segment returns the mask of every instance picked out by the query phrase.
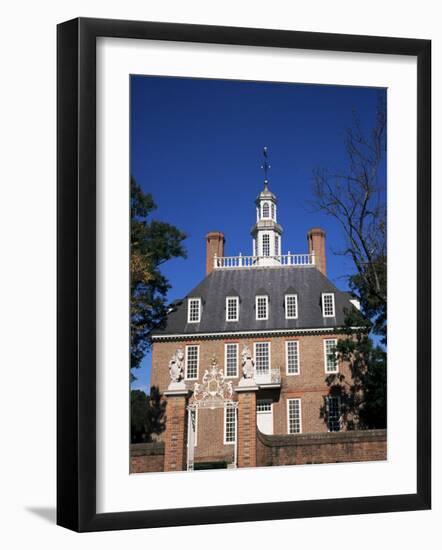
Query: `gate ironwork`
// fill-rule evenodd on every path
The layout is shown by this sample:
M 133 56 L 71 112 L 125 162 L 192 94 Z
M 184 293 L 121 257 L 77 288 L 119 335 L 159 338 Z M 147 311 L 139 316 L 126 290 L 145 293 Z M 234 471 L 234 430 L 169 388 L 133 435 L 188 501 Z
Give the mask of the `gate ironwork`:
M 213 357 L 210 368 L 205 370 L 201 383 L 195 383 L 192 397 L 190 399 L 187 408 L 188 416 L 187 439 L 188 443 L 187 448 L 187 470 L 191 472 L 194 468 L 195 440 L 197 410 L 202 408 L 212 410 L 222 408 L 235 410 L 235 437 L 232 467 L 237 467 L 237 427 L 238 423 L 237 412 L 238 402 L 232 399 L 233 393 L 232 382 L 225 380 L 222 370 L 218 368 L 216 358 Z

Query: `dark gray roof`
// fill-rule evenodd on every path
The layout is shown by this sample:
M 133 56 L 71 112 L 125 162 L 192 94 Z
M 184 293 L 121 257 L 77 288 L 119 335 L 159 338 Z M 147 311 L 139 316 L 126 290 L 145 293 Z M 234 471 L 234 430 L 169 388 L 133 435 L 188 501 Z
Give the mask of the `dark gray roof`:
M 233 332 L 240 331 L 264 331 L 282 329 L 302 329 L 344 327 L 344 309 L 354 308 L 350 301 L 350 295 L 337 289 L 320 271 L 313 267 L 297 267 L 233 269 L 217 269 L 212 272 L 179 303 L 175 307 L 168 315 L 163 327 L 152 330 L 152 335 L 156 336 L 178 334 L 189 335 L 201 333 Z M 200 323 L 187 323 L 187 300 L 191 297 L 199 297 L 202 301 L 202 314 Z M 227 322 L 225 312 L 225 298 L 236 294 L 240 299 L 239 322 Z M 255 296 L 266 293 L 269 297 L 269 320 L 256 320 L 255 307 Z M 333 292 L 335 296 L 335 318 L 323 318 L 321 298 L 323 292 Z M 298 294 L 298 319 L 286 319 L 284 304 L 285 294 Z

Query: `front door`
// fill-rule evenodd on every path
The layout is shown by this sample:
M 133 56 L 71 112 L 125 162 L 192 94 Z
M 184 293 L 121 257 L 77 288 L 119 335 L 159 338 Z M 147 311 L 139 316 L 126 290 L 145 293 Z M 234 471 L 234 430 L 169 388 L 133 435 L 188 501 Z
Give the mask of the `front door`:
M 262 433 L 270 435 L 273 434 L 273 417 L 272 402 L 269 400 L 257 400 L 257 424 L 258 428 Z

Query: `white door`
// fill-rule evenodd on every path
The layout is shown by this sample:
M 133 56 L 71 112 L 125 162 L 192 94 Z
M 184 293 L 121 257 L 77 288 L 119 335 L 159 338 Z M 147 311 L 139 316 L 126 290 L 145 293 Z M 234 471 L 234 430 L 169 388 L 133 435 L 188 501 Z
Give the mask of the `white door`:
M 257 424 L 258 428 L 262 433 L 271 435 L 273 432 L 273 418 L 272 401 L 257 401 Z

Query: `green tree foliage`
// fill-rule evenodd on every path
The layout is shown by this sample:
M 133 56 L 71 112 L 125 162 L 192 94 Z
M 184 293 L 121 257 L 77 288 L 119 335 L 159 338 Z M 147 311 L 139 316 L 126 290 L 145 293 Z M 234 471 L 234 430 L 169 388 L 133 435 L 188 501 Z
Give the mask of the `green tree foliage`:
M 347 429 L 374 429 L 386 427 L 387 380 L 386 359 L 386 352 L 382 347 L 373 344 L 373 340 L 369 337 L 368 332 L 372 324 L 361 316 L 359 312 L 353 310 L 347 312 L 343 332 L 347 337 L 339 340 L 336 349 L 332 353 L 336 352 L 340 361 L 346 361 L 349 366 L 351 375 L 349 381 L 343 373 L 329 374 L 326 381 L 330 388 L 331 395 L 340 397 L 342 420 Z M 321 412 L 324 418 L 327 414 L 325 402 Z M 355 326 L 366 328 L 356 333 L 353 331 Z
M 163 399 L 157 387 L 153 386 L 148 397 L 142 390 L 131 390 L 131 443 L 140 443 L 152 441 L 152 435 L 162 433 L 165 428 L 165 417 L 166 403 Z
M 348 381 L 342 374 L 330 375 L 327 380 L 331 395 L 340 395 L 344 421 L 349 429 L 386 427 L 386 400 L 387 396 L 386 355 L 385 348 L 374 344 L 369 334 L 378 336 L 383 346 L 387 344 L 387 277 L 385 180 L 381 168 L 385 159 L 386 147 L 386 107 L 384 97 L 380 95 L 375 122 L 370 132 L 364 132 L 356 116 L 352 127 L 347 130 L 345 140 L 348 164 L 343 172 L 335 172 L 322 168 L 315 171 L 313 189 L 314 203 L 318 209 L 335 218 L 339 223 L 346 241 L 346 248 L 336 253 L 351 258 L 356 272 L 347 278 L 353 295 L 360 301 L 362 317 L 355 311 L 347 311 L 346 328 L 344 332 L 348 337 L 339 341 L 337 348 L 338 358 L 349 362 L 352 376 Z M 355 335 L 351 327 L 355 326 L 366 328 Z M 321 412 L 326 416 L 326 406 Z
M 149 346 L 149 332 L 156 326 L 162 323 L 166 316 L 166 298 L 170 285 L 160 270 L 160 266 L 166 261 L 175 257 L 187 257 L 183 244 L 186 235 L 171 224 L 150 219 L 156 206 L 150 193 L 144 193 L 133 177 L 131 183 L 131 258 L 130 262 L 131 278 L 131 299 L 130 308 L 131 334 L 130 339 L 131 361 L 130 365 L 131 369 L 138 368 Z

